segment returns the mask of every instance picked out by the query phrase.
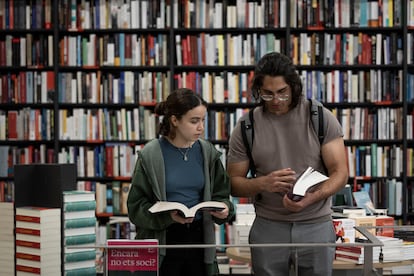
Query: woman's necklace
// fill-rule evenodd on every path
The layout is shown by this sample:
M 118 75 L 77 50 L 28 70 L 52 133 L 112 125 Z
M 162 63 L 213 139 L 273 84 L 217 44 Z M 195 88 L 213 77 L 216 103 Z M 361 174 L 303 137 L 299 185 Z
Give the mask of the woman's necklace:
M 185 161 L 188 161 L 188 155 L 189 151 L 191 148 L 191 146 L 187 148 L 186 147 L 185 151 L 182 151 L 180 148 L 176 147 L 176 149 L 180 152 L 183 157 L 184 162 Z

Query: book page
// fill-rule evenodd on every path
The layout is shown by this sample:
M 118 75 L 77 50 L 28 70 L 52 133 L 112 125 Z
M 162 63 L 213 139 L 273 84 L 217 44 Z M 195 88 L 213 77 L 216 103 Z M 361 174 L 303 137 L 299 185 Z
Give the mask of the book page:
M 315 185 L 328 179 L 328 177 L 310 167 L 308 167 L 301 175 L 298 179 L 293 188 L 293 194 L 296 195 L 304 196 L 307 190 L 311 187 Z
M 206 211 L 218 211 L 223 210 L 226 206 L 223 202 L 213 201 L 208 201 L 202 202 L 194 206 L 189 209 L 183 204 L 179 202 L 174 202 L 160 201 L 156 203 L 149 209 L 150 212 L 155 213 L 159 212 L 177 210 L 181 212 L 186 217 L 194 217 L 197 211 L 201 210 Z

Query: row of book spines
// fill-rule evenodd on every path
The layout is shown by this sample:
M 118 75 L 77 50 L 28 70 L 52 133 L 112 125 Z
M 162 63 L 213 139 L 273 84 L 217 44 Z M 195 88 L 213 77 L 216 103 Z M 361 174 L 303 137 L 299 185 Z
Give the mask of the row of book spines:
M 403 75 L 402 70 L 389 71 L 377 70 L 372 70 L 366 71 L 338 70 L 332 70 L 328 72 L 324 71 L 318 71 L 300 70 L 300 74 L 302 78 L 304 95 L 309 98 L 314 98 L 326 103 L 338 103 L 347 102 L 351 103 L 366 102 L 378 103 L 395 102 L 400 102 L 403 98 Z M 407 90 L 410 84 L 407 83 Z
M 7 129 L 0 128 L 0 137 L 7 137 L 8 140 L 32 140 L 30 141 L 49 140 L 54 137 L 53 132 L 53 110 L 47 109 L 35 109 L 25 108 L 20 110 L 11 110 L 7 111 L 7 114 L 3 114 L 2 115 L 0 111 L 0 122 L 7 124 Z
M 59 103 L 134 103 L 141 102 L 142 104 L 160 102 L 168 93 L 169 74 L 147 72 L 143 73 L 135 73 L 131 71 L 125 71 L 118 74 L 96 72 L 60 73 L 58 77 L 59 91 Z M 343 71 L 334 69 L 330 72 L 301 70 L 299 74 L 303 75 L 306 97 L 315 98 L 325 102 L 397 101 L 402 99 L 403 79 L 401 70 L 394 71 L 373 70 L 356 72 L 349 70 Z M 175 86 L 191 88 L 200 93 L 206 101 L 217 103 L 236 103 L 252 101 L 248 96 L 248 85 L 252 77 L 252 72 L 244 73 L 223 72 L 219 74 L 208 72 L 202 73 L 189 71 L 174 75 Z M 43 72 L 39 74 L 35 72 L 21 72 L 17 75 L 13 74 L 1 76 L 2 85 L 8 93 L 1 93 L 1 103 L 45 103 L 53 101 L 50 92 L 55 90 L 53 72 Z M 414 79 L 414 75 L 407 74 L 407 99 L 413 98 L 411 84 Z
M 54 163 L 54 148 L 48 148 L 43 144 L 38 146 L 27 146 L 23 147 L 4 145 L 6 146 L 0 146 L 0 161 L 2 162 L 2 166 L 0 166 L 0 177 L 10 177 L 14 175 L 14 165 L 20 164 L 47 163 Z M 10 194 L 14 193 L 10 186 L 8 190 Z
M 59 119 L 61 123 L 59 127 L 59 138 L 63 140 L 71 139 L 91 141 L 130 140 L 140 140 L 151 139 L 157 136 L 155 132 L 158 123 L 158 119 L 152 111 L 141 107 L 131 110 L 127 110 L 123 108 L 119 110 L 95 109 L 94 110 L 88 109 L 76 108 L 71 110 L 63 109 L 59 110 Z
M 52 29 L 52 1 L 50 0 L 43 1 L 41 0 L 29 1 L 31 2 L 21 1 L 5 0 L 0 2 L 0 30 L 5 29 Z
M 367 108 L 362 108 L 358 107 L 351 109 L 338 109 L 336 108 L 332 109 L 333 114 L 335 115 L 342 126 L 345 140 L 364 140 L 369 139 L 386 140 L 403 139 L 403 110 L 401 107 L 395 108 L 378 108 L 374 110 Z
M 177 18 L 175 26 L 187 28 L 201 28 L 205 27 L 216 28 L 221 28 L 225 27 L 229 28 L 266 27 L 286 27 L 287 23 L 286 13 L 291 14 L 290 27 L 346 27 L 357 26 L 384 27 L 399 26 L 403 23 L 401 18 L 402 12 L 400 1 L 384 0 L 386 1 L 364 1 L 358 2 L 341 0 L 328 2 L 318 1 L 314 2 L 298 1 L 292 2 L 289 13 L 287 10 L 287 5 L 286 1 L 273 0 L 275 1 L 251 1 L 217 2 L 209 5 L 201 0 L 195 4 L 186 1 L 176 9 L 173 9 L 173 18 Z
M 364 64 L 402 64 L 402 55 L 403 41 L 396 32 L 389 35 L 384 34 L 348 33 L 335 34 L 317 33 L 310 34 L 303 33 L 299 35 L 291 35 L 291 49 L 289 54 L 296 65 L 341 65 Z M 66 36 L 60 40 L 59 64 L 65 66 L 99 67 L 104 66 L 149 66 L 153 65 L 164 66 L 168 64 L 168 51 L 167 36 L 161 34 L 157 36 L 116 33 L 114 39 L 110 39 L 108 34 L 97 38 L 95 33 L 88 36 Z M 196 36 L 188 35 L 176 35 L 176 65 L 249 65 L 254 64 L 260 56 L 270 51 L 279 51 L 286 45 L 284 38 L 278 38 L 273 34 L 254 34 L 236 35 L 232 34 L 220 35 L 202 33 Z M 0 40 L 0 66 L 35 66 L 40 67 L 53 66 L 53 37 L 48 35 L 46 40 L 43 35 L 33 38 L 28 33 L 25 38 L 7 35 L 4 40 Z M 407 45 L 410 45 L 411 33 L 407 37 Z M 255 49 L 254 57 L 248 49 Z M 412 55 L 407 55 L 408 62 L 412 59 Z
M 372 146 L 347 146 L 346 149 L 349 167 L 349 173 L 350 177 L 360 176 L 381 177 L 385 177 L 389 176 L 400 177 L 403 171 L 402 158 L 402 148 L 398 146 L 386 146 L 382 147 L 375 144 L 370 145 Z
M 127 198 L 129 191 L 130 187 L 130 183 L 126 182 L 114 181 L 113 182 L 103 183 L 97 182 L 95 188 L 96 186 L 96 193 L 97 207 L 96 212 L 98 215 L 104 213 L 110 213 L 114 215 L 118 214 L 123 215 L 127 214 Z
M 126 2 L 113 1 L 96 3 L 93 1 L 85 1 L 84 4 L 77 3 L 59 2 L 59 27 L 65 29 L 73 30 L 94 29 L 112 29 L 165 28 L 170 26 L 170 15 L 171 5 L 169 1 L 161 0 L 156 1 L 140 0 L 133 0 Z
M 5 181 L 1 180 L 0 183 L 0 202 L 7 202 L 11 204 L 14 202 L 14 182 L 10 181 Z M 0 175 L 0 177 L 6 177 L 8 174 L 6 169 L 6 172 L 2 172 Z M 1 156 L 0 159 L 1 160 L 2 160 Z
M 176 27 L 190 28 L 195 27 L 208 27 L 213 28 L 232 27 L 286 27 L 286 2 L 277 0 L 262 2 L 239 1 L 234 3 L 230 2 L 215 2 L 209 4 L 203 1 L 194 2 L 185 1 L 179 5 L 176 1 L 172 4 L 162 1 L 140 1 L 134 0 L 128 5 L 127 3 L 96 6 L 87 0 L 84 5 L 72 5 L 65 2 L 59 6 L 60 27 L 76 30 L 92 28 L 96 29 L 117 28 L 162 28 L 170 26 L 170 10 L 173 10 L 172 24 Z M 292 6 L 291 10 L 295 16 L 291 20 L 293 26 L 303 27 L 310 26 L 327 26 L 344 27 L 353 25 L 364 26 L 397 26 L 401 24 L 401 9 L 398 9 L 398 0 L 393 7 L 393 1 L 387 0 L 380 5 L 378 1 L 364 1 L 357 4 L 348 1 L 330 2 L 325 6 L 323 2 L 309 4 L 300 2 Z M 342 14 L 334 18 L 333 13 Z
M 304 85 L 304 92 L 308 98 L 315 98 L 327 103 L 352 102 L 393 102 L 402 100 L 403 79 L 401 70 L 393 71 L 373 70 L 356 72 L 349 70 L 316 71 L 300 70 Z M 128 103 L 137 102 L 138 97 L 145 102 L 159 101 L 166 93 L 165 86 L 168 76 L 162 74 L 161 76 L 153 74 L 141 75 L 127 71 L 122 73 L 119 78 L 111 73 L 106 76 L 96 73 L 79 73 L 75 76 L 71 73 L 59 74 L 61 87 L 65 87 L 60 94 L 60 101 L 71 103 L 96 103 L 112 101 L 116 103 Z M 206 101 L 214 103 L 233 103 L 250 102 L 251 100 L 248 96 L 248 85 L 252 77 L 252 72 L 244 73 L 223 72 L 218 74 L 208 72 L 202 73 L 190 71 L 174 75 L 174 86 L 189 88 L 199 92 Z M 413 75 L 408 74 L 407 89 L 411 89 L 410 84 L 414 79 Z M 145 83 L 153 88 L 144 92 L 142 88 Z M 119 87 L 110 94 L 110 87 Z M 127 90 L 129 86 L 133 91 Z M 150 85 L 153 81 L 156 85 Z M 407 93 L 407 99 L 411 96 Z M 115 91 L 120 91 L 116 95 Z M 80 87 L 84 88 L 78 91 Z
M 159 102 L 167 96 L 170 88 L 169 85 L 170 77 L 168 73 L 154 73 L 150 72 L 142 73 L 136 73 L 128 71 L 118 73 L 105 75 L 99 72 L 94 73 L 79 72 L 75 74 L 71 73 L 63 73 L 59 74 L 59 102 L 64 103 L 138 103 L 144 104 Z M 248 96 L 249 84 L 252 78 L 252 72 L 241 73 L 231 72 L 216 73 L 208 72 L 201 73 L 192 71 L 174 75 L 174 87 L 186 87 L 198 92 L 207 102 L 216 103 L 240 103 L 253 101 Z
M 1 87 L 0 90 L 0 103 L 49 103 L 53 102 L 54 98 L 55 85 L 54 72 L 50 71 L 44 71 L 40 72 L 34 71 L 28 71 L 16 73 L 0 74 Z
M 403 39 L 395 33 L 389 34 L 368 34 L 360 32 L 356 34 L 350 33 L 333 34 L 319 33 L 312 33 L 292 34 L 288 54 L 296 65 L 325 65 L 382 64 L 402 64 L 402 57 Z M 286 46 L 285 39 L 271 34 L 245 34 L 241 35 L 229 34 L 210 34 L 202 33 L 198 35 L 175 35 L 176 59 L 176 65 L 247 65 L 254 64 L 260 56 L 270 51 L 279 51 Z
M 396 32 L 389 35 L 380 33 L 376 34 L 369 34 L 360 32 L 356 34 L 350 33 L 330 34 L 324 33 L 310 33 L 295 34 L 291 35 L 291 54 L 294 64 L 301 65 L 343 65 L 364 64 L 368 65 L 375 64 L 402 64 L 403 40 Z
M 400 147 L 378 146 L 374 144 L 370 146 L 348 146 L 347 149 L 349 161 L 352 165 L 350 173 L 351 176 L 366 176 L 381 177 L 390 175 L 399 176 L 402 170 L 396 171 L 390 162 L 401 162 L 402 150 Z M 131 174 L 123 174 L 114 167 L 119 168 L 121 164 L 126 164 L 124 159 L 117 158 L 112 154 L 113 158 L 108 158 L 108 153 L 115 148 L 113 147 L 100 146 L 93 149 L 89 147 L 71 147 L 66 154 L 72 156 L 65 159 L 70 160 L 80 160 L 79 152 L 86 152 L 90 151 L 94 153 L 94 158 L 85 158 L 90 155 L 86 154 L 83 155 L 84 161 L 79 163 L 85 166 L 79 170 L 87 173 L 79 176 L 94 176 L 98 175 L 102 177 L 112 177 L 122 176 L 129 177 Z M 413 163 L 414 155 L 413 148 L 408 148 L 406 154 L 408 159 L 407 166 L 407 176 L 414 176 Z M 0 186 L 5 186 L 2 189 L 4 195 L 4 199 L 9 198 L 13 195 L 13 190 L 11 182 L 2 181 Z M 130 154 L 130 163 L 132 164 L 135 159 L 135 155 Z M 92 166 L 95 170 L 95 174 L 88 174 L 92 169 L 87 168 Z M 98 160 L 105 160 L 105 162 L 97 165 Z M 1 174 L 4 177 L 9 175 L 6 171 Z M 118 166 L 113 166 L 115 162 Z M 126 154 L 131 151 L 125 151 Z M 87 190 L 95 190 L 91 188 Z M 403 167 L 399 166 L 400 170 Z
M 83 109 L 73 109 L 73 113 L 67 110 L 60 110 L 61 133 L 60 137 L 64 140 L 69 139 L 94 141 L 92 140 L 104 140 L 119 139 L 123 140 L 136 139 L 150 139 L 155 137 L 155 131 L 157 123 L 156 117 L 147 109 L 133 109 L 132 111 L 123 109 L 109 113 L 107 110 L 99 109 L 94 111 Z M 206 123 L 206 138 L 227 139 L 236 123 L 237 119 L 243 115 L 246 109 L 238 108 L 234 112 L 212 111 L 207 112 L 209 119 Z M 216 124 L 210 125 L 211 121 Z M 220 129 L 215 129 L 218 125 Z M 95 130 L 91 133 L 90 129 Z
M 136 158 L 136 151 L 139 147 L 125 144 L 126 145 L 112 146 L 100 146 L 91 148 L 87 147 L 70 147 L 67 151 L 59 153 L 59 160 L 62 161 L 66 158 L 67 163 L 77 163 L 78 177 L 129 177 L 132 173 Z
M 140 72 L 124 71 L 114 74 L 115 73 L 89 72 L 91 73 L 79 71 L 75 73 L 59 73 L 58 77 L 59 95 L 59 103 L 110 103 L 114 104 L 135 103 L 140 103 L 141 105 L 154 104 L 163 100 L 169 93 L 170 72 Z
M 53 66 L 53 36 L 51 35 L 40 34 L 36 36 L 29 34 L 20 36 L 14 35 L 6 35 L 4 39 L 0 39 L 0 66 L 21 66 L 31 68 L 40 68 L 49 66 Z
M 168 74 L 147 72 L 142 74 L 125 71 L 118 74 L 88 73 L 84 72 L 75 73 L 59 73 L 59 103 L 135 103 L 140 101 L 144 104 L 157 102 L 164 98 L 167 93 L 169 79 Z M 316 98 L 325 102 L 397 101 L 402 99 L 402 71 L 392 72 L 380 70 L 361 71 L 359 72 L 334 70 L 330 72 L 301 70 L 301 74 L 304 78 L 305 92 L 308 97 Z M 252 73 L 214 73 L 185 72 L 174 75 L 175 85 L 195 89 L 201 93 L 208 102 L 223 103 L 231 103 L 248 102 L 247 92 Z M 1 93 L 1 103 L 47 103 L 52 101 L 50 91 L 55 91 L 53 72 L 43 72 L 39 74 L 29 71 L 1 76 L 2 88 L 10 93 Z M 412 84 L 414 80 L 414 75 L 407 74 L 407 100 L 413 100 Z M 219 85 L 224 89 L 224 93 L 213 92 L 218 91 Z M 377 81 L 366 81 L 371 79 Z
M 150 139 L 155 137 L 156 122 L 154 115 L 150 110 L 141 108 L 130 110 L 123 109 L 116 111 L 109 111 L 105 109 L 87 109 L 78 108 L 71 110 L 59 110 L 60 122 L 60 138 L 64 140 L 71 139 L 91 141 L 118 140 L 131 140 Z M 378 108 L 374 110 L 367 108 L 356 108 L 349 112 L 350 109 L 332 109 L 344 127 L 345 139 L 353 139 L 357 140 L 364 139 L 402 139 L 402 108 Z M 33 116 L 27 113 L 25 109 L 18 111 L 10 111 L 6 115 L 0 115 L 0 120 L 9 126 L 8 130 L 0 128 L 0 137 L 17 140 L 30 140 L 51 139 L 54 135 L 48 131 L 53 131 L 51 118 L 52 114 L 51 110 L 44 110 L 46 115 L 42 115 L 39 110 L 28 109 Z M 232 113 L 212 110 L 208 112 L 208 116 L 211 121 L 206 126 L 206 138 L 213 139 L 227 139 L 237 120 L 244 114 L 245 109 L 238 108 Z M 32 129 L 29 124 L 29 129 L 23 129 L 24 121 L 32 121 L 36 129 Z M 384 120 L 392 123 L 386 127 L 380 123 Z M 357 119 L 367 123 L 363 124 Z M 355 122 L 355 125 L 350 122 Z
M 64 262 L 72 262 L 86 260 L 95 259 L 96 257 L 96 253 L 95 249 L 90 250 L 82 251 L 70 253 L 64 253 Z M 16 258 L 41 262 L 44 257 L 48 258 L 48 255 L 41 256 L 43 255 L 29 254 L 20 252 L 16 252 Z
M 117 222 L 115 223 L 108 223 L 106 226 L 106 238 L 109 239 L 129 239 L 134 236 L 133 233 L 133 227 L 131 227 L 131 222 Z
M 82 66 L 87 67 L 110 66 L 165 66 L 169 63 L 168 52 L 168 36 L 164 34 L 154 35 L 143 35 L 133 34 L 117 33 L 110 35 L 98 36 L 95 34 L 89 34 L 88 37 L 80 35 L 64 36 L 59 42 L 60 47 L 59 58 L 59 65 L 64 66 Z
M 116 2 L 106 5 L 94 6 L 94 4 L 86 0 L 85 5 L 75 5 L 65 2 L 59 4 L 59 26 L 73 30 L 92 29 L 133 28 L 164 28 L 170 26 L 170 15 L 171 5 L 162 1 L 135 1 L 129 3 L 123 3 L 119 6 Z M 181 5 L 173 3 L 173 17 L 175 26 L 188 28 L 195 27 L 231 28 L 236 27 L 281 27 L 286 26 L 286 5 L 284 1 L 255 2 L 241 1 L 237 3 L 217 2 L 208 6 L 204 1 L 200 1 L 196 4 L 186 1 Z M 291 8 L 294 15 L 290 22 L 293 27 L 331 26 L 338 27 L 361 26 L 370 26 L 374 27 L 381 26 L 388 27 L 401 25 L 401 16 L 402 10 L 400 1 L 385 0 L 387 1 L 363 1 L 357 4 L 351 1 L 328 2 L 326 8 L 324 2 L 310 3 L 297 2 Z M 44 2 L 38 1 L 30 6 L 23 3 L 5 1 L 2 14 L 0 14 L 0 29 L 20 29 L 43 28 L 50 29 L 52 25 L 51 16 L 51 0 Z M 409 10 L 412 2 L 408 1 L 407 14 L 410 15 Z M 224 18 L 218 22 L 214 18 Z M 332 15 L 338 12 L 338 16 Z M 211 19 L 208 15 L 214 15 Z

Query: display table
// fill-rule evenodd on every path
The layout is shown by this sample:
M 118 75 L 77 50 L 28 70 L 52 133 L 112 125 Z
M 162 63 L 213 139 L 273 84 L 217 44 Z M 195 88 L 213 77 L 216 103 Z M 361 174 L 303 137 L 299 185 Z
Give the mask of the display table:
M 226 255 L 230 258 L 241 262 L 250 263 L 251 261 L 251 257 L 249 251 L 245 248 L 241 251 L 235 247 L 230 247 L 226 249 Z M 355 264 L 349 263 L 344 261 L 334 260 L 333 267 L 334 270 L 364 270 L 364 264 Z M 379 263 L 374 263 L 373 266 L 378 269 L 378 272 L 382 273 L 382 268 L 389 267 L 405 265 L 409 264 L 413 264 L 414 261 L 408 261 L 395 262 Z

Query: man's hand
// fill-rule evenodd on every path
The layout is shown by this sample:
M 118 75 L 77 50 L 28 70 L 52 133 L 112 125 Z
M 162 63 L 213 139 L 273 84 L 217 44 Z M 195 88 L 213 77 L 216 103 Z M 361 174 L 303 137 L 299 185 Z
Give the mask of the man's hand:
M 272 172 L 265 176 L 261 177 L 262 186 L 262 190 L 265 191 L 269 192 L 285 194 L 289 192 L 292 188 L 294 181 L 295 183 L 296 177 L 296 173 L 290 168 L 284 168 L 286 169 L 277 170 Z

